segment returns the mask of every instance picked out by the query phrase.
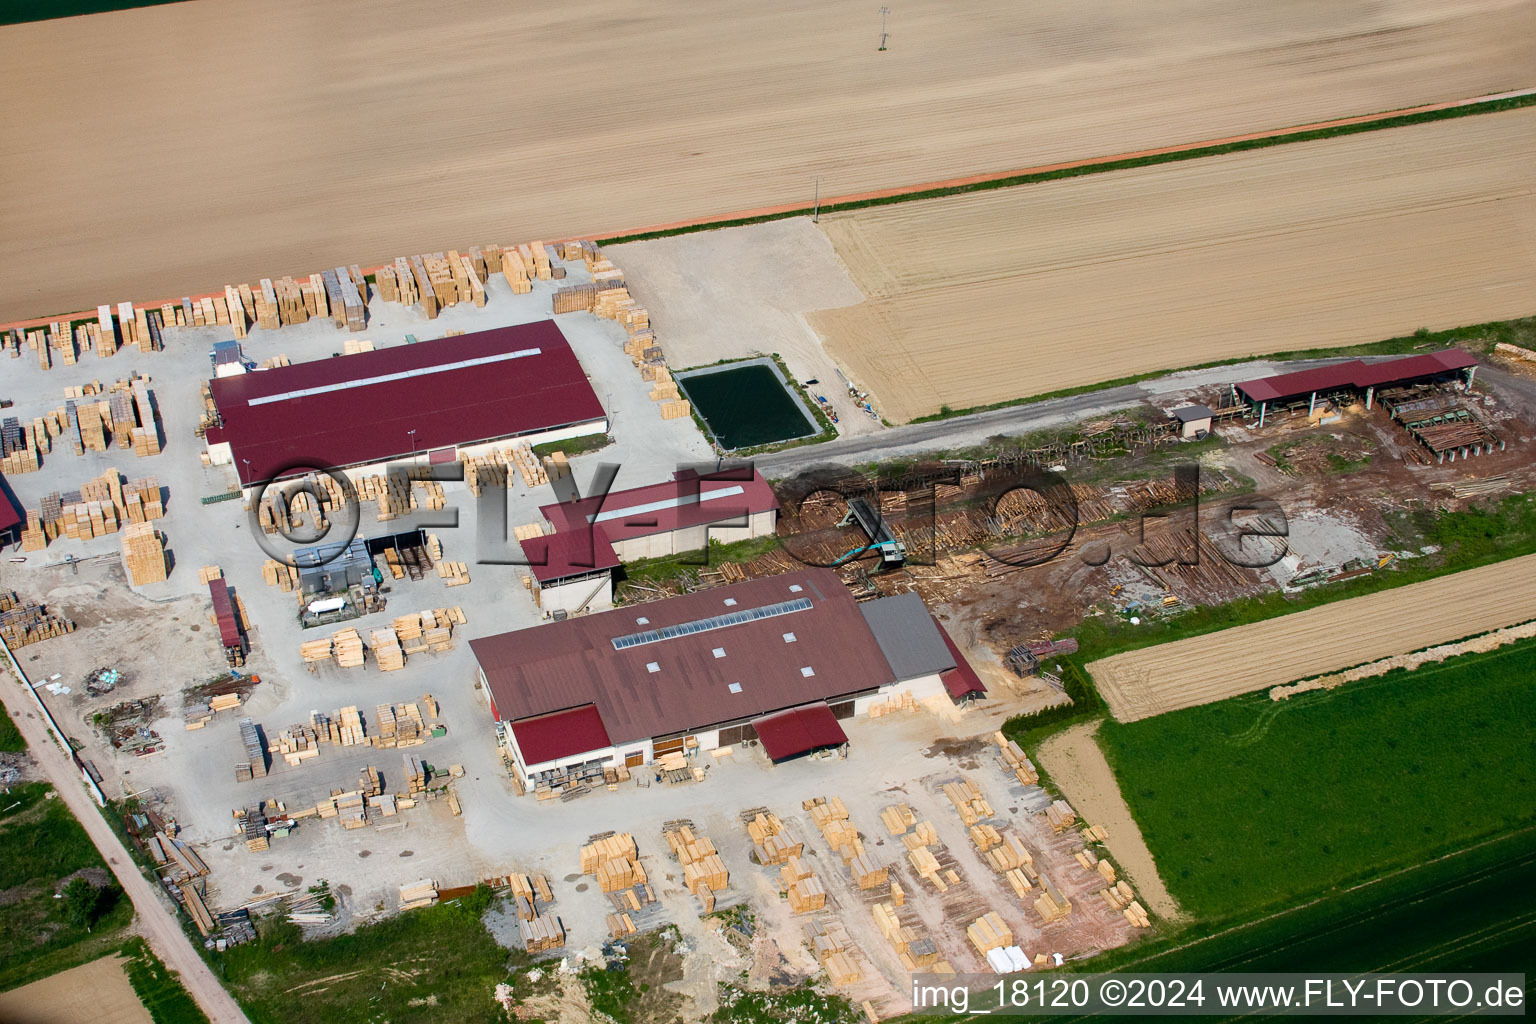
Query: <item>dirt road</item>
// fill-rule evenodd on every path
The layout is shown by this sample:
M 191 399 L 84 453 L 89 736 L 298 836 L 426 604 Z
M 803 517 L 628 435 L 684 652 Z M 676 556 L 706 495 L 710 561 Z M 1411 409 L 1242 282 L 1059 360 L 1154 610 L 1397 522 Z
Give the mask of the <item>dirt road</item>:
M 1087 665 L 1116 720 L 1129 722 L 1337 670 L 1536 619 L 1536 555 L 1531 555 L 1214 633 L 1124 653 Z
M 1037 748 L 1036 756 L 1052 782 L 1087 822 L 1104 826 L 1109 837 L 1106 843 L 1116 863 L 1128 877 L 1149 910 L 1163 919 L 1178 919 L 1181 915 L 1179 908 L 1160 876 L 1155 862 L 1125 801 L 1116 778 L 1096 740 L 1099 723 L 1095 721 L 1072 726 L 1050 737 Z
M 137 913 L 137 928 L 163 962 L 178 974 L 182 983 L 213 1024 L 247 1024 L 247 1018 L 196 951 L 149 881 L 143 876 L 82 785 L 71 762 L 51 738 L 43 722 L 21 688 L 7 686 L 4 693 L 5 708 L 20 729 L 32 755 L 86 831 L 132 901 Z
M 1411 333 L 1531 314 L 1530 281 L 1536 277 L 1536 196 L 1528 169 L 1536 158 L 1536 108 L 1003 190 L 824 216 L 821 223 L 868 302 L 807 314 L 832 356 L 877 397 L 887 419 L 903 421 L 949 407 L 964 408 L 1180 366 L 1287 350 L 1364 343 Z
M 1366 5 L 1307 0 L 1109 0 L 1091 5 L 978 2 L 957 17 L 952 5 L 923 0 L 891 12 L 889 49 L 878 52 L 878 8 L 812 2 L 698 5 L 669 0 L 623 11 L 589 0 L 546 7 L 471 1 L 448 5 L 386 0 L 365 7 L 280 0 L 255 8 L 232 0 L 203 1 L 0 28 L 7 195 L 27 198 L 0 206 L 0 321 L 81 309 L 114 300 L 159 301 L 247 280 L 475 243 L 600 233 L 812 198 L 818 178 L 824 196 L 1213 138 L 1528 86 L 1536 7 L 1521 0 L 1388 0 Z

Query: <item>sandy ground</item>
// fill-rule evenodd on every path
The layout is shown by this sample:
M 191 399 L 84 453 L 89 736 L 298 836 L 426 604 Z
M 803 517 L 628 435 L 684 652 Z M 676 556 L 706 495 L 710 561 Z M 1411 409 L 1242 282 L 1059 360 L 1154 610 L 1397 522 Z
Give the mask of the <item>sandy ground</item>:
M 1536 556 L 1526 556 L 1440 578 L 1202 636 L 1112 656 L 1088 665 L 1115 718 L 1132 721 L 1241 694 L 1508 626 L 1536 618 Z
M 840 436 L 855 436 L 880 430 L 880 422 L 854 410 L 833 362 L 803 315 L 810 311 L 860 303 L 865 296 L 847 275 L 828 240 L 808 218 L 797 218 L 755 226 L 685 235 L 612 247 L 604 251 L 624 275 L 632 294 L 646 307 L 671 365 L 676 369 L 771 353 L 780 354 L 797 380 L 822 382 L 815 390 L 828 398 L 838 412 Z
M 1536 110 L 1523 110 L 1020 188 L 822 217 L 822 225 L 869 302 L 809 315 L 832 355 L 879 398 L 889 420 L 904 420 L 949 406 L 957 409 L 1178 366 L 1302 348 L 1342 345 L 1529 314 L 1536 263 L 1536 198 L 1528 171 L 1536 152 Z
M 390 0 L 358 8 L 284 0 L 253 9 L 234 0 L 204 1 L 3 28 L 0 135 L 8 141 L 7 192 L 28 199 L 0 207 L 0 319 L 56 314 L 117 300 L 156 301 L 246 280 L 495 239 L 606 232 L 793 201 L 810 203 L 818 175 L 823 196 L 1202 139 L 1488 93 L 1529 84 L 1536 7 L 1522 0 L 1394 0 L 1364 5 L 1315 0 L 1186 0 L 1025 5 L 994 0 L 965 9 L 930 1 L 893 9 L 888 51 L 878 52 L 878 7 L 813 3 L 697 5 L 671 0 L 621 12 L 592 0 L 540 8 L 484 2 L 426 5 Z M 95 159 L 64 159 L 89 148 Z
M 76 1024 L 87 1019 L 97 1024 L 151 1024 L 152 1017 L 140 1002 L 129 981 L 120 955 L 99 959 L 4 993 L 0 993 L 0 1019 L 10 1024 Z
M 1169 920 L 1180 916 L 1179 908 L 1160 876 L 1153 858 L 1122 794 L 1117 780 L 1095 739 L 1099 722 L 1075 725 L 1052 736 L 1037 748 L 1036 756 L 1054 784 L 1081 815 L 1091 822 L 1104 826 L 1109 835 L 1106 844 L 1115 862 L 1132 883 L 1150 912 Z

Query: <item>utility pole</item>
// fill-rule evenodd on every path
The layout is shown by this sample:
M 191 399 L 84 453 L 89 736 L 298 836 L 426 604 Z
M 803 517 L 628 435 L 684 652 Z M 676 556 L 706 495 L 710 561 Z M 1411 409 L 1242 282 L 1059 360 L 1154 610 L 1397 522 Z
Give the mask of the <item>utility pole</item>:
M 880 11 L 882 20 L 880 44 L 878 49 L 883 52 L 887 50 L 887 44 L 888 34 L 886 30 L 886 19 L 890 9 L 888 6 L 881 6 Z
M 820 179 L 818 174 L 815 179 L 815 186 L 813 212 L 813 223 L 819 223 L 819 183 Z

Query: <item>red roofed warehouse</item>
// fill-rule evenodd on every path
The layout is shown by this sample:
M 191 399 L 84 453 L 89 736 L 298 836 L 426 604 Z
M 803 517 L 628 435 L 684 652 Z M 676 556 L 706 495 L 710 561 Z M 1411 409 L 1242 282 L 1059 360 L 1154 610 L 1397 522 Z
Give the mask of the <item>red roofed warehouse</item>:
M 620 560 L 629 561 L 703 549 L 709 541 L 728 543 L 770 535 L 775 532 L 778 502 L 770 485 L 754 468 L 726 468 L 702 475 L 690 470 L 678 471 L 670 481 L 540 507 L 557 534 L 595 528 L 600 530 Z
M 448 462 L 494 442 L 516 437 L 533 444 L 607 432 L 607 418 L 572 348 L 552 319 L 533 323 L 212 379 L 209 385 L 220 422 L 206 433 L 211 462 L 234 466 L 243 487 L 314 468 L 335 467 L 361 476 L 383 463 L 416 457 Z
M 915 593 L 857 603 L 837 574 L 828 569 L 807 569 L 473 640 L 470 644 L 505 747 L 525 785 L 554 789 L 623 765 L 633 769 L 670 754 L 690 756 L 725 745 L 759 742 L 773 761 L 846 744 L 841 722 L 905 692 L 920 700 L 961 690 L 969 697 L 980 685 L 956 680 L 963 663 Z M 959 675 L 974 678 L 967 665 Z
M 1307 402 L 1309 414 L 1315 411 L 1318 399 L 1340 394 L 1361 395 L 1368 409 L 1372 407 L 1375 391 L 1380 388 L 1440 380 L 1465 374 L 1466 386 L 1471 386 L 1477 363 L 1475 359 L 1463 350 L 1453 348 L 1437 352 L 1369 363 L 1352 360 L 1314 369 L 1298 371 L 1233 384 L 1234 399 L 1239 396 L 1258 412 L 1261 427 L 1269 405 Z

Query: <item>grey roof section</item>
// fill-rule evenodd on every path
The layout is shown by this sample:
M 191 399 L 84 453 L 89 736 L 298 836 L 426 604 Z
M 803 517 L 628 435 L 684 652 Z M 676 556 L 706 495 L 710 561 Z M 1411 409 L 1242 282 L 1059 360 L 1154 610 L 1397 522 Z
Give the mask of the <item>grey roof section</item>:
M 1206 405 L 1191 405 L 1172 410 L 1171 415 L 1182 422 L 1187 422 L 1212 417 L 1214 412 Z
M 946 671 L 955 667 L 956 663 L 926 606 L 915 592 L 863 602 L 859 609 L 898 681 Z

